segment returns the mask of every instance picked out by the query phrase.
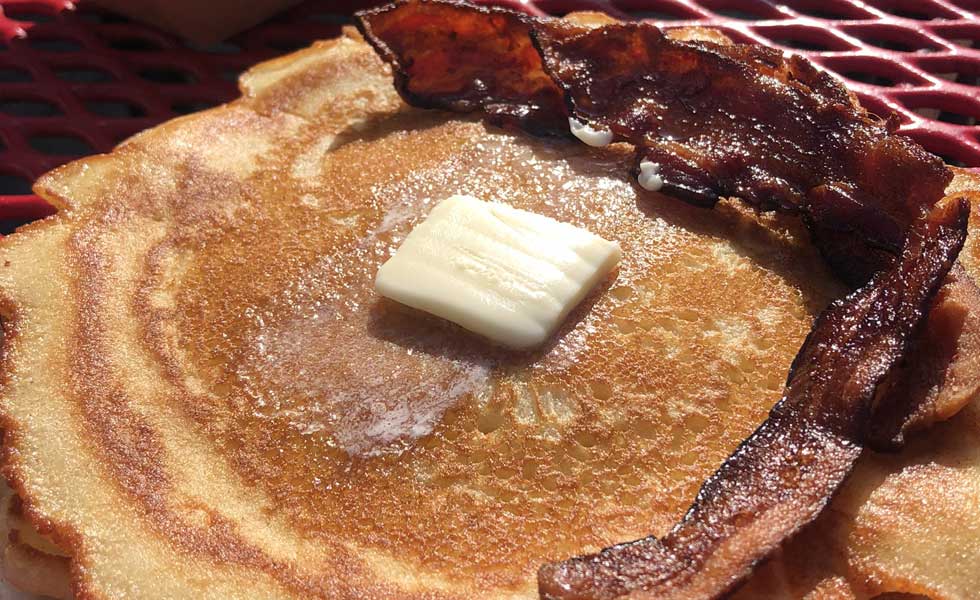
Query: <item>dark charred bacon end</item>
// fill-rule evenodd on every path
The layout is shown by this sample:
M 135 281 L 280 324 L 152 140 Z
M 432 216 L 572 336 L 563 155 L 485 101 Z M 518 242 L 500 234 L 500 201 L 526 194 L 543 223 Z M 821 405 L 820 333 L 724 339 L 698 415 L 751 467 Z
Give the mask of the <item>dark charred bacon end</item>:
M 905 137 L 892 135 L 890 128 L 859 107 L 842 85 L 800 57 L 785 58 L 779 51 L 761 46 L 672 39 L 655 27 L 640 23 L 621 23 L 590 30 L 576 30 L 544 21 L 532 27 L 531 34 L 542 55 L 544 67 L 564 92 L 569 111 L 580 120 L 611 129 L 617 138 L 638 146 L 638 159 L 659 163 L 664 192 L 701 206 L 711 206 L 720 197 L 738 197 L 763 210 L 814 211 L 809 221 L 817 239 L 835 243 L 821 246 L 833 268 L 854 284 L 861 284 L 876 270 L 888 263 L 872 262 L 873 257 L 890 260 L 901 247 L 904 230 L 939 198 L 952 177 L 941 161 Z M 853 260 L 836 245 L 842 238 L 861 247 L 862 263 Z M 857 219 L 837 219 L 841 212 Z
M 704 485 L 684 521 L 662 540 L 652 537 L 608 548 L 597 554 L 543 566 L 538 574 L 540 596 L 549 600 L 608 600 L 642 590 L 650 593 L 640 597 L 701 600 L 721 595 L 748 575 L 753 565 L 774 550 L 786 537 L 817 516 L 859 456 L 862 448 L 818 428 L 808 428 L 801 419 L 771 417 Z
M 750 573 L 751 568 L 787 538 L 817 516 L 850 471 L 868 431 L 876 392 L 905 354 L 930 305 L 965 241 L 969 204 L 964 200 L 955 200 L 934 209 L 927 217 L 912 224 L 903 254 L 893 267 L 879 273 L 864 287 L 831 305 L 819 318 L 793 364 L 783 399 L 775 406 L 766 422 L 707 480 L 684 519 L 664 539 L 648 538 L 540 568 L 539 587 L 542 597 L 555 600 L 614 598 L 641 590 L 639 597 L 682 599 L 718 598 Z
M 396 88 L 405 100 L 413 106 L 463 112 L 482 111 L 494 124 L 515 126 L 539 134 L 568 134 L 568 124 L 560 91 L 542 69 L 540 56 L 532 44 L 529 35 L 531 21 L 515 11 L 443 1 L 409 0 L 358 13 L 356 22 L 362 34 L 394 71 Z

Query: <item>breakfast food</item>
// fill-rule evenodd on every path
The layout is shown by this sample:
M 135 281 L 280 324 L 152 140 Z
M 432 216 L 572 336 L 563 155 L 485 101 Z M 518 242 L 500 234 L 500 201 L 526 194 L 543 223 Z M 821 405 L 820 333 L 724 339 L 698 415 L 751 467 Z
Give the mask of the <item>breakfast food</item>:
M 952 265 L 964 240 L 969 204 L 954 202 L 939 208 L 910 230 L 909 241 L 895 267 L 879 273 L 869 284 L 843 300 L 834 303 L 820 315 L 791 368 L 784 396 L 761 425 L 703 485 L 690 510 L 664 538 L 650 537 L 544 567 L 539 573 L 540 590 L 545 598 L 617 598 L 639 591 L 656 598 L 714 598 L 722 596 L 748 576 L 752 568 L 803 526 L 814 520 L 852 469 L 861 452 L 864 433 L 874 416 L 876 392 L 908 345 L 908 341 Z
M 938 393 L 915 394 L 914 378 L 923 373 L 901 367 L 942 351 L 925 332 L 924 321 L 965 310 L 943 301 L 939 289 L 956 289 L 976 297 L 976 283 L 950 272 L 965 240 L 970 202 L 964 197 L 941 200 L 952 175 L 939 160 L 868 113 L 837 82 L 802 59 L 757 46 L 674 38 L 645 23 L 618 23 L 597 27 L 554 20 L 534 20 L 515 13 L 450 2 L 405 0 L 364 13 L 357 22 L 363 34 L 395 70 L 398 90 L 410 105 L 443 107 L 462 112 L 478 111 L 536 133 L 562 134 L 553 112 L 563 106 L 573 136 L 592 146 L 623 140 L 634 145 L 640 188 L 667 192 L 694 205 L 713 207 L 722 195 L 735 196 L 759 209 L 800 213 L 812 239 L 836 274 L 859 289 L 822 312 L 793 363 L 782 398 L 762 424 L 704 484 L 687 514 L 663 539 L 652 536 L 540 569 L 539 586 L 543 598 L 594 599 L 638 595 L 660 598 L 715 598 L 728 593 L 781 543 L 815 518 L 850 471 L 864 445 L 900 444 L 907 428 L 921 424 L 923 412 L 934 412 Z M 959 345 L 950 365 L 968 365 L 968 388 L 977 390 L 976 348 Z
M 382 265 L 375 280 L 375 289 L 383 296 L 449 320 L 502 345 L 516 349 L 533 349 L 549 339 L 575 306 L 614 269 L 622 254 L 618 244 L 603 239 L 586 230 L 501 203 L 485 202 L 471 196 L 454 195 L 437 204 L 422 223 L 412 230 L 387 262 Z
M 241 100 L 143 132 L 107 155 L 77 161 L 42 178 L 36 189 L 62 211 L 5 239 L 0 250 L 5 332 L 3 409 L 6 475 L 17 495 L 7 556 L 36 557 L 39 563 L 4 561 L 30 586 L 29 563 L 50 582 L 58 570 L 76 593 L 92 597 L 535 597 L 538 566 L 624 541 L 668 534 L 706 478 L 759 426 L 782 393 L 785 374 L 818 313 L 843 291 L 793 215 L 759 215 L 726 198 L 710 213 L 637 188 L 627 170 L 634 151 L 623 144 L 593 149 L 573 139 L 538 138 L 489 126 L 475 117 L 407 107 L 392 88 L 390 72 L 355 32 L 257 67 L 243 77 Z M 969 597 L 978 575 L 950 563 L 976 560 L 980 461 L 976 446 L 955 442 L 980 433 L 975 403 L 890 457 L 867 452 L 828 509 L 736 593 L 747 598 L 857 596 L 899 591 L 949 598 Z M 379 298 L 372 289 L 376 271 L 440 199 L 466 193 L 555 218 L 619 243 L 624 253 L 617 277 L 591 294 L 541 351 L 518 355 L 492 346 L 452 325 Z M 929 331 L 942 331 L 952 356 L 935 356 L 927 375 L 912 377 L 937 399 L 929 419 L 945 416 L 976 393 L 956 351 L 978 337 L 968 284 L 944 286 L 940 300 L 960 309 L 931 314 Z M 980 246 L 972 234 L 951 277 L 961 283 L 980 273 Z M 958 171 L 945 206 L 980 189 L 975 177 Z M 518 107 L 500 112 L 534 125 Z

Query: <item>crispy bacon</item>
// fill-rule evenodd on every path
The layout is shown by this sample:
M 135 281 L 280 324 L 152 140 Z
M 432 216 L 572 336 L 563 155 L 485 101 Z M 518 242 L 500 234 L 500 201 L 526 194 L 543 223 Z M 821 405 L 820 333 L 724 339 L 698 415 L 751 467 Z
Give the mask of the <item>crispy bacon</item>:
M 893 258 L 909 225 L 941 197 L 952 176 L 941 161 L 904 136 L 893 135 L 893 123 L 877 121 L 857 105 L 841 85 L 804 59 L 761 46 L 673 40 L 655 27 L 638 23 L 620 23 L 589 31 L 542 21 L 532 28 L 531 35 L 542 54 L 545 69 L 563 90 L 570 110 L 578 119 L 613 131 L 617 138 L 637 146 L 637 164 L 643 159 L 659 164 L 664 192 L 699 205 L 711 206 L 721 197 L 737 197 L 761 209 L 803 212 L 818 244 L 838 273 L 857 285 Z
M 941 205 L 911 227 L 903 254 L 893 267 L 878 273 L 867 285 L 832 305 L 820 315 L 793 364 L 783 398 L 772 410 L 766 422 L 707 480 L 684 519 L 664 539 L 649 538 L 608 548 L 596 554 L 545 566 L 539 571 L 539 588 L 544 599 L 612 599 L 642 589 L 638 597 L 687 599 L 719 597 L 748 575 L 752 567 L 798 529 L 815 518 L 850 471 L 861 450 L 871 419 L 876 391 L 904 355 L 935 294 L 953 264 L 965 240 L 969 203 L 959 198 Z
M 561 92 L 542 68 L 540 55 L 530 41 L 531 19 L 514 11 L 452 2 L 431 2 L 415 0 L 386 6 L 359 13 L 356 23 L 366 39 L 393 68 L 396 88 L 408 104 L 425 108 L 437 108 L 459 112 L 481 111 L 496 125 L 516 126 L 536 134 L 567 132 L 567 118 Z

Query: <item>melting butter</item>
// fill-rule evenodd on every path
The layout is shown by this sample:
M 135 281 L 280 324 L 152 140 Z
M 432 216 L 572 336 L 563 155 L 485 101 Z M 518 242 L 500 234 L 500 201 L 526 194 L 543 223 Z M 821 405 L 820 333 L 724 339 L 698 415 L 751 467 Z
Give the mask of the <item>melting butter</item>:
M 663 186 L 663 180 L 660 174 L 660 164 L 645 159 L 640 162 L 639 167 L 638 183 L 643 189 L 656 192 L 661 190 Z
M 577 304 L 615 267 L 622 255 L 619 245 L 578 227 L 503 204 L 486 202 L 471 196 L 454 195 L 436 205 L 425 221 L 416 226 L 389 260 L 382 265 L 376 277 L 375 288 L 383 296 L 450 321 L 508 347 L 526 349 L 540 345 L 548 339 Z
M 588 123 L 583 122 L 573 117 L 569 117 L 569 127 L 572 134 L 581 141 L 589 146 L 598 147 L 609 145 L 613 139 L 613 131 L 606 129 L 600 129 L 594 128 Z

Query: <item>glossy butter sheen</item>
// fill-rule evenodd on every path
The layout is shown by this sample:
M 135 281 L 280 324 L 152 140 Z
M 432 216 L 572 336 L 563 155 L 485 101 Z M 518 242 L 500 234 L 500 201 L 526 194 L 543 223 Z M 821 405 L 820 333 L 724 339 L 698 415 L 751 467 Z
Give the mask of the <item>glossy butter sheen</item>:
M 622 251 L 617 243 L 608 241 L 584 229 L 501 203 L 486 202 L 471 196 L 454 195 L 439 203 L 424 222 L 418 225 L 389 260 L 379 269 L 375 284 L 378 293 L 399 302 L 443 318 L 508 347 L 523 349 L 539 346 L 549 338 L 569 313 L 597 283 L 606 277 L 621 259 Z

